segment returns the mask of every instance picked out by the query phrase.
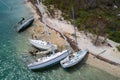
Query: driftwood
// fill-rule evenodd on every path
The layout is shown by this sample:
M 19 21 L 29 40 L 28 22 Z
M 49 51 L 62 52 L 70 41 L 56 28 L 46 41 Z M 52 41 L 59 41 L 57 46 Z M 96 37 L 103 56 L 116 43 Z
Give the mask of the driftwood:
M 120 64 L 107 59 L 99 55 L 96 55 L 92 53 L 89 53 L 92 55 L 101 60 L 114 65 L 120 65 Z
M 50 53 L 52 51 L 50 49 L 46 51 L 37 52 L 34 54 L 39 55 L 40 54 L 45 55 Z
M 96 55 L 92 53 L 89 54 L 91 54 L 97 58 L 108 63 L 115 65 L 120 65 L 120 64 L 107 59 L 99 55 Z M 76 46 L 77 48 L 75 41 L 67 36 L 64 37 L 66 37 L 68 42 L 69 42 L 71 46 L 75 51 Z M 63 39 L 61 32 L 57 31 L 56 29 L 52 28 L 51 27 L 47 25 L 47 27 L 48 27 L 53 30 L 54 30 L 60 34 Z M 79 47 L 78 49 L 80 50 Z M 100 52 L 100 54 L 101 54 L 101 53 Z
M 76 47 L 79 51 L 80 50 L 78 46 L 77 46 L 75 41 L 67 36 L 64 36 L 68 39 L 67 40 L 74 51 L 75 49 L 76 51 Z
M 73 49 L 77 47 L 78 48 L 75 44 L 75 41 L 71 41 L 73 40 L 69 38 L 70 37 L 64 36 L 68 39 L 67 40 L 70 44 Z M 64 38 L 61 32 L 57 30 L 54 28 L 50 27 L 50 25 L 46 24 L 46 26 L 52 30 L 53 30 L 60 34 L 60 35 L 64 40 Z M 39 14 L 41 17 L 42 19 L 43 15 L 41 14 L 45 14 L 40 11 L 38 6 L 36 6 L 38 11 L 39 11 L 40 14 Z M 43 22 L 45 21 L 41 20 L 39 20 Z M 38 3 L 39 3 L 39 2 L 38 1 Z
M 77 47 L 78 50 L 80 50 L 78 46 L 76 46 L 76 42 L 72 39 L 65 35 L 64 35 L 72 48 L 74 51 Z M 62 33 L 57 30 L 53 28 L 48 25 L 47 24 L 48 29 L 49 27 L 50 29 L 55 31 L 60 34 L 60 36 L 64 39 L 63 35 L 62 34 Z
M 116 65 L 120 65 L 120 64 L 107 59 L 99 55 L 96 55 L 92 53 L 89 54 L 91 54 L 97 58 L 104 61 L 109 63 L 112 64 Z M 68 39 L 67 40 L 70 44 L 73 49 L 75 49 L 77 47 L 75 41 L 70 38 L 66 36 L 64 36 Z M 64 37 L 62 35 L 62 33 L 57 30 L 53 28 L 48 25 L 46 26 L 53 30 L 59 33 L 60 34 L 63 39 Z M 43 15 L 38 14 L 41 16 Z M 38 12 L 38 9 L 37 10 Z M 40 12 L 39 11 L 39 13 L 40 13 Z M 41 21 L 42 21 L 42 20 L 41 19 Z M 78 49 L 79 49 L 79 48 L 78 47 Z

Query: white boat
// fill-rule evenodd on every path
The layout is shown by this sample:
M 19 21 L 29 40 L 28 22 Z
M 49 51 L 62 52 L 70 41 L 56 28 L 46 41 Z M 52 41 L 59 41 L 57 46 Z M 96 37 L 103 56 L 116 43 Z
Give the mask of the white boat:
M 37 61 L 29 64 L 28 67 L 29 69 L 33 70 L 38 69 L 42 69 L 53 65 L 60 62 L 60 60 L 62 60 L 63 59 L 71 53 L 71 50 L 67 49 L 69 50 L 65 50 L 61 52 L 56 52 L 58 53 L 52 54 L 52 55 L 48 57 L 44 57 L 40 59 L 37 59 Z
M 83 50 L 79 50 L 78 47 L 76 34 L 76 30 L 74 26 L 75 35 L 76 47 L 76 49 L 77 51 L 69 55 L 64 59 L 60 61 L 61 66 L 64 68 L 68 68 L 73 66 L 80 62 L 85 56 L 87 54 L 88 50 L 87 49 Z M 72 7 L 73 15 L 73 20 L 74 18 L 74 11 Z
M 52 50 L 57 50 L 57 45 L 52 44 L 52 43 L 41 40 L 37 40 L 31 39 L 29 40 L 32 45 L 39 49 L 43 50 L 47 50 L 50 49 L 48 50 L 54 49 Z
M 80 62 L 85 56 L 87 54 L 88 50 L 86 49 L 82 50 L 81 50 L 77 52 L 71 54 L 61 61 L 60 62 L 61 66 L 64 68 L 68 68 L 73 66 Z
M 63 52 L 58 52 L 56 53 L 54 52 L 56 48 L 57 50 L 57 46 L 48 42 L 47 42 L 40 40 L 32 40 L 31 38 L 30 42 L 32 45 L 40 49 L 52 49 L 50 50 L 54 53 L 53 54 L 47 57 L 40 58 L 36 59 L 38 60 L 33 62 L 29 64 L 28 63 L 28 68 L 32 70 L 38 69 L 42 69 L 53 65 L 60 62 L 60 61 L 66 57 L 72 52 L 71 49 L 67 49 L 62 51 Z M 45 26 L 49 41 L 51 42 L 50 39 L 50 35 L 48 31 L 48 28 Z M 46 25 L 45 16 L 42 14 L 44 13 L 40 13 L 43 15 L 43 18 L 42 19 L 45 24 Z M 39 0 L 37 0 L 38 4 L 39 5 L 40 5 L 39 2 Z

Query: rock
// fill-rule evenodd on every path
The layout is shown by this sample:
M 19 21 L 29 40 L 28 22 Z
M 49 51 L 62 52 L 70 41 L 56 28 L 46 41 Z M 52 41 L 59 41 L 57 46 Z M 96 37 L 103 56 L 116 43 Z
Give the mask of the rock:
M 120 14 L 117 14 L 118 18 L 120 15 Z
M 114 8 L 118 8 L 118 6 L 117 5 L 113 5 Z

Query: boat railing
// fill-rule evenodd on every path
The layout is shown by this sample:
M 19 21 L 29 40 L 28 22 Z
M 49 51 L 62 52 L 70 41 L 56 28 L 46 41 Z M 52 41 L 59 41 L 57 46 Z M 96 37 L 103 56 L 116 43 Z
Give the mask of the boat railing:
M 28 20 L 33 18 L 33 16 L 31 16 L 31 17 L 24 19 L 18 22 L 18 25 L 20 25 L 24 23 Z

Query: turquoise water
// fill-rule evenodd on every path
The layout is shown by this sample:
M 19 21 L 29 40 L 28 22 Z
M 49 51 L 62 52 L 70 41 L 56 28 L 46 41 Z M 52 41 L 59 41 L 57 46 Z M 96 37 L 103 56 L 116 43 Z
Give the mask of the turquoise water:
M 90 66 L 86 64 L 85 64 L 81 66 L 79 65 L 72 68 L 68 71 L 63 70 L 60 66 L 59 64 L 47 70 L 40 72 L 33 72 L 28 69 L 23 61 L 20 56 L 21 54 L 22 53 L 27 52 L 27 50 L 31 48 L 29 46 L 28 40 L 30 36 L 30 33 L 27 31 L 20 34 L 17 34 L 14 29 L 14 24 L 18 22 L 21 18 L 22 17 L 28 17 L 32 14 L 29 8 L 27 6 L 26 8 L 25 1 L 23 0 L 2 0 L 10 7 L 8 8 L 5 6 L 0 2 L 0 80 L 119 80 L 119 79 L 107 73 L 96 68 Z

